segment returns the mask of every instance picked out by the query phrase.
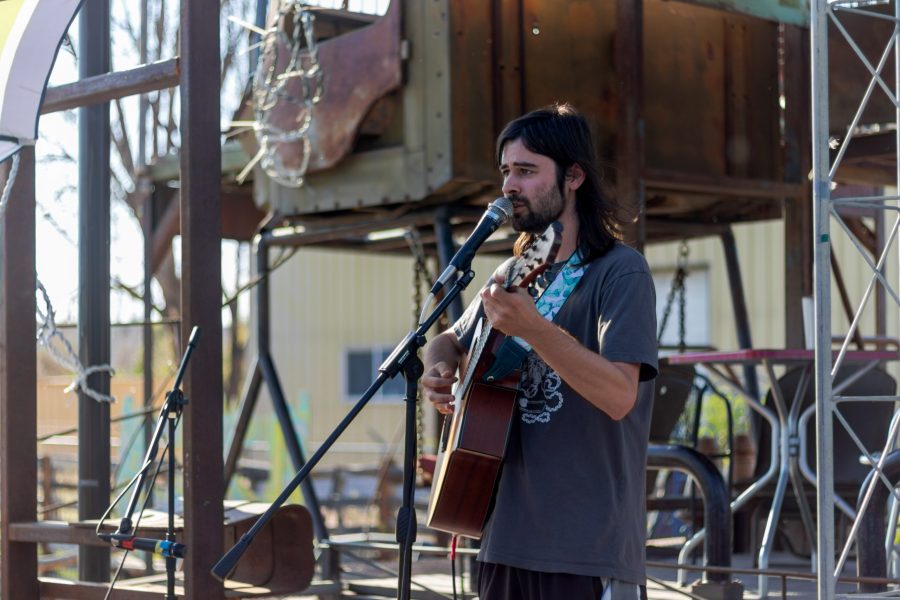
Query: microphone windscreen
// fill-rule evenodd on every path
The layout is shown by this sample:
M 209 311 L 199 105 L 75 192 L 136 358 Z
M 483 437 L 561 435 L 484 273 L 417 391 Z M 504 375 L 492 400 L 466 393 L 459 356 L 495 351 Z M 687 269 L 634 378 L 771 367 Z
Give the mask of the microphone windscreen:
M 513 207 L 512 203 L 508 198 L 504 197 L 499 197 L 492 202 L 490 205 L 500 210 L 505 216 L 503 220 L 504 222 L 512 216 L 513 212 Z

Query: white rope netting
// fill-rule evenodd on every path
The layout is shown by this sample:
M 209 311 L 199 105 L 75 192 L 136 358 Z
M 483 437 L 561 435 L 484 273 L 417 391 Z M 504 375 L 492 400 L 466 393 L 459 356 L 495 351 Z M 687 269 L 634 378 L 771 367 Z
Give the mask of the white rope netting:
M 0 216 L 4 213 L 19 167 L 20 156 L 18 152 L 13 155 L 9 173 L 3 190 L 0 194 Z

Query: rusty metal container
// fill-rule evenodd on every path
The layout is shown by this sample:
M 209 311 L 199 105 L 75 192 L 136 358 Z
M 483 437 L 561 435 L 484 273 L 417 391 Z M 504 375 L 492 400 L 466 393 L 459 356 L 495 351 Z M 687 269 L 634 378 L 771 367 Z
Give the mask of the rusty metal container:
M 593 126 L 608 179 L 614 183 L 618 136 L 643 136 L 644 164 L 640 168 L 645 187 L 647 219 L 723 222 L 781 216 L 781 197 L 796 195 L 799 186 L 785 181 L 783 147 L 785 111 L 779 103 L 779 22 L 686 2 L 644 0 L 642 57 L 636 54 L 643 90 L 643 130 L 629 132 L 621 127 L 622 79 L 631 76 L 627 57 L 615 57 L 617 0 L 393 0 L 386 14 L 370 24 L 319 43 L 319 60 L 324 76 L 324 95 L 313 111 L 311 159 L 305 185 L 294 189 L 257 175 L 256 201 L 288 216 L 421 203 L 480 203 L 497 195 L 499 184 L 493 140 L 506 122 L 528 110 L 557 101 L 570 102 L 586 113 Z

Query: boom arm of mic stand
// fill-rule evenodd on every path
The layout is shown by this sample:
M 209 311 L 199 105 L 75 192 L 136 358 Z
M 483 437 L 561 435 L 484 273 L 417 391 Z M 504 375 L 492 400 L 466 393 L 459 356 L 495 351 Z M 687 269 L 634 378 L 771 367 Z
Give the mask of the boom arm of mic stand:
M 404 362 L 413 351 L 413 347 L 423 342 L 425 334 L 452 302 L 468 285 L 474 277 L 474 272 L 470 269 L 459 277 L 437 305 L 432 313 L 421 323 L 415 331 L 409 333 L 390 355 L 388 359 L 379 369 L 379 375 L 366 391 L 360 399 L 287 485 L 264 513 L 258 518 L 254 524 L 212 568 L 210 573 L 223 582 L 234 568 L 255 537 L 316 465 L 384 383 L 401 369 Z

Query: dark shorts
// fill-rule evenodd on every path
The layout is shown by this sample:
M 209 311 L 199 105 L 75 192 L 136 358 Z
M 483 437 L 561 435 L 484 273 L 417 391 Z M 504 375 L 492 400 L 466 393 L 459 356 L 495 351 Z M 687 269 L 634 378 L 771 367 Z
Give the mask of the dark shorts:
M 603 578 L 590 576 L 532 571 L 494 563 L 489 563 L 478 561 L 479 600 L 647 600 L 646 587 L 615 580 L 607 580 L 611 588 L 604 594 Z
M 478 562 L 479 600 L 600 600 L 603 590 L 603 584 L 600 577 L 596 577 L 558 573 L 549 573 L 527 570 L 494 563 Z

